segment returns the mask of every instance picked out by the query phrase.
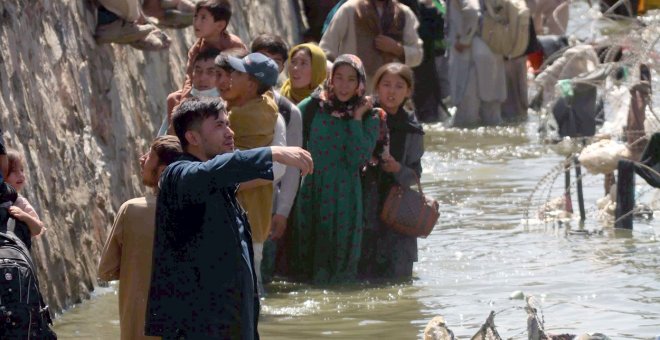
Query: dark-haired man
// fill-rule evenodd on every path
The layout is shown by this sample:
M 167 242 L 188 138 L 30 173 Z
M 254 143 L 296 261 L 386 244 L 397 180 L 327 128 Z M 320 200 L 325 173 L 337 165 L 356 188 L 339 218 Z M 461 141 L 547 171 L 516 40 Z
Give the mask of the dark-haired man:
M 259 305 L 253 261 L 251 230 L 246 216 L 236 199 L 237 184 L 255 179 L 273 180 L 273 162 L 298 167 L 304 175 L 314 170 L 310 154 L 301 148 L 289 147 L 258 148 L 246 151 L 234 151 L 234 133 L 229 126 L 229 119 L 224 102 L 220 99 L 204 98 L 192 98 L 184 101 L 176 108 L 173 117 L 174 129 L 182 144 L 184 155 L 176 162 L 167 167 L 160 178 L 160 191 L 157 201 L 152 277 L 147 310 L 145 333 L 171 339 L 258 339 L 257 325 Z

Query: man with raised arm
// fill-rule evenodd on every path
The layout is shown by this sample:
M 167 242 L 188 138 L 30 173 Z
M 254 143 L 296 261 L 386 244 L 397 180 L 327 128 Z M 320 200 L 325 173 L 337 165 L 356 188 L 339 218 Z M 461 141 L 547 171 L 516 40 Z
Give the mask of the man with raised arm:
M 258 178 L 273 180 L 273 162 L 300 168 L 303 176 L 313 171 L 313 162 L 309 153 L 299 147 L 268 147 L 234 152 L 234 142 L 224 102 L 218 98 L 192 98 L 180 103 L 173 116 L 173 126 L 185 152 L 181 159 L 167 167 L 160 178 L 160 190 L 157 202 L 152 277 L 147 310 L 145 333 L 170 339 L 255 339 L 259 337 L 257 327 L 259 304 L 253 261 L 251 230 L 244 212 L 236 200 L 237 184 Z

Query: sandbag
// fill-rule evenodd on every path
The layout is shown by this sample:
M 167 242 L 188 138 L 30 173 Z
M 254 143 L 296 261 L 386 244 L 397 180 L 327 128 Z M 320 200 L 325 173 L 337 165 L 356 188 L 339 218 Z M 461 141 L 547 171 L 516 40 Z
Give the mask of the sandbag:
M 583 149 L 579 156 L 580 163 L 591 173 L 598 174 L 608 174 L 614 172 L 617 168 L 618 161 L 630 156 L 630 152 L 626 145 L 610 140 L 605 139 L 589 145 Z

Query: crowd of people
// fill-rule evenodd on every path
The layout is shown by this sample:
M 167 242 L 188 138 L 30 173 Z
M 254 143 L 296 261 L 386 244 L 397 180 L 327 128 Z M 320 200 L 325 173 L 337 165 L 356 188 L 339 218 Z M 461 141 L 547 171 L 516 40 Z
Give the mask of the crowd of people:
M 160 28 L 184 28 L 192 25 L 197 39 L 189 51 L 184 82 L 164 100 L 167 108 L 162 132 L 139 159 L 142 181 L 151 191 L 147 196 L 126 201 L 119 209 L 100 258 L 98 274 L 101 281 L 118 280 L 121 334 L 124 339 L 162 337 L 167 339 L 258 338 L 260 298 L 266 295 L 265 285 L 275 277 L 318 285 L 405 281 L 413 278 L 413 265 L 417 260 L 417 238 L 396 232 L 379 218 L 386 196 L 394 185 L 408 187 L 421 181 L 425 131 L 420 122 L 438 122 L 450 116 L 447 106 L 455 107 L 451 124 L 458 127 L 494 125 L 526 117 L 528 68 L 538 69 L 539 99 L 546 106 L 555 99 L 557 83 L 595 69 L 595 65 L 622 57 L 589 45 L 569 46 L 565 35 L 568 18 L 567 0 L 528 1 L 530 36 L 538 37 L 540 48 L 516 57 L 499 55 L 479 32 L 486 0 L 352 0 L 304 1 L 311 29 L 304 36 L 306 42 L 291 47 L 275 34 L 259 34 L 250 43 L 229 32 L 232 10 L 231 0 L 99 0 L 95 37 L 98 43 L 130 44 L 134 48 L 151 51 L 168 49 L 171 40 Z M 8 213 L 26 227 L 15 232 L 29 249 L 32 239 L 46 230 L 33 206 L 20 194 L 26 184 L 23 156 L 0 141 L 0 178 L 19 193 Z M 564 51 L 551 63 L 547 62 L 555 51 Z
M 415 115 L 412 99 L 414 88 L 414 66 L 422 61 L 422 43 L 416 34 L 417 20 L 410 8 L 392 1 L 377 1 L 360 4 L 373 30 L 346 46 L 344 38 L 327 43 L 334 52 L 324 48 L 325 44 L 305 43 L 290 48 L 278 35 L 259 35 L 248 45 L 226 30 L 232 14 L 229 1 L 203 1 L 196 4 L 193 27 L 198 40 L 190 49 L 184 85 L 167 97 L 166 135 L 158 137 L 140 161 L 144 185 L 153 189 L 155 194 L 125 202 L 119 211 L 100 260 L 99 277 L 103 280 L 120 279 L 119 291 L 122 337 L 134 339 L 148 335 L 170 338 L 256 338 L 260 298 L 265 292 L 263 283 L 275 276 L 319 285 L 357 283 L 361 280 L 409 280 L 417 257 L 417 239 L 391 231 L 378 217 L 385 195 L 394 184 L 409 185 L 420 180 L 424 130 Z M 396 15 L 401 36 L 378 33 L 378 15 L 384 12 Z M 326 34 L 355 34 L 356 30 L 339 32 L 340 25 L 330 25 Z M 333 20 L 347 20 L 341 8 Z M 363 48 L 371 39 L 377 41 L 370 50 Z
M 258 338 L 259 297 L 265 294 L 264 284 L 276 277 L 319 285 L 411 280 L 417 255 L 417 238 L 393 232 L 379 217 L 386 195 L 394 185 L 409 186 L 421 180 L 424 131 L 420 122 L 440 121 L 447 116 L 446 103 L 457 108 L 452 121 L 455 126 L 495 125 L 507 118 L 526 115 L 526 82 L 518 81 L 527 74 L 524 59 L 510 60 L 492 52 L 478 35 L 479 2 L 471 0 L 425 1 L 359 0 L 322 2 L 326 9 L 311 26 L 322 31 L 306 36 L 310 41 L 291 47 L 280 37 L 270 34 L 257 35 L 249 44 L 227 30 L 233 13 L 230 0 L 144 0 L 100 0 L 95 36 L 98 43 L 119 43 L 150 51 L 168 49 L 171 39 L 158 27 L 181 28 L 192 25 L 197 41 L 189 50 L 184 83 L 166 98 L 165 135 L 157 137 L 139 161 L 143 184 L 154 191 L 145 197 L 128 200 L 120 207 L 101 256 L 98 274 L 102 280 L 120 280 L 119 301 L 122 338 Z M 29 227 L 21 237 L 29 247 L 30 239 L 46 230 L 34 209 L 21 195 L 9 212 Z M 3 148 L 0 158 L 3 178 L 20 193 L 25 184 L 22 155 Z M 546 7 L 537 4 L 541 26 L 565 31 L 564 15 L 548 14 Z M 504 113 L 505 101 L 514 101 L 513 112 Z

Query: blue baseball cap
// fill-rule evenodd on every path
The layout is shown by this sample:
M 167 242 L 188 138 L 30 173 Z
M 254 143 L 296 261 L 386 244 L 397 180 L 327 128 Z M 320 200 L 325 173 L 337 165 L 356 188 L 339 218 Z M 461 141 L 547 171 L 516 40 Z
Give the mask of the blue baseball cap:
M 252 53 L 241 59 L 232 56 L 228 56 L 228 64 L 236 71 L 249 74 L 253 76 L 263 84 L 271 87 L 277 84 L 279 73 L 278 67 L 275 61 L 260 53 Z

